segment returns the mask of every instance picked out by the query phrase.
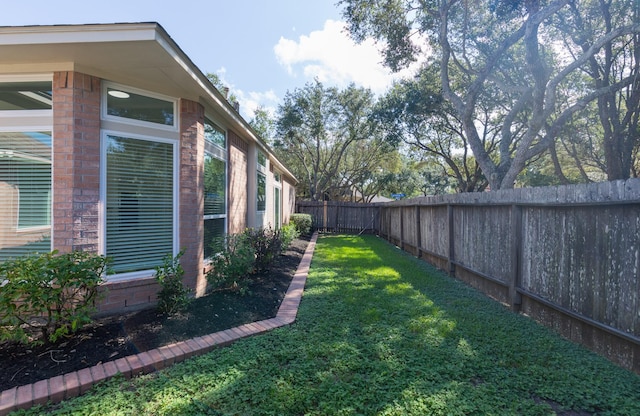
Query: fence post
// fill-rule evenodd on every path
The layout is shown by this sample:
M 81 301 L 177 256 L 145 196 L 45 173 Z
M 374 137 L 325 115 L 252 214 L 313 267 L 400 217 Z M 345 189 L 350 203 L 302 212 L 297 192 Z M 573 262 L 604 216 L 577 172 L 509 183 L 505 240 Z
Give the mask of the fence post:
M 447 205 L 448 225 L 449 252 L 448 255 L 448 271 L 451 276 L 455 276 L 455 256 L 454 233 L 454 223 L 453 206 L 449 204 Z
M 399 207 L 400 213 L 400 247 L 404 252 L 405 247 L 404 240 L 404 212 L 403 207 Z
M 323 231 L 326 232 L 327 232 L 327 215 L 328 217 L 327 210 L 327 201 L 323 201 Z
M 522 301 L 521 295 L 518 291 L 521 284 L 521 263 L 522 241 L 522 207 L 518 205 L 514 204 L 511 209 L 511 222 L 512 230 L 511 253 L 511 263 L 512 267 L 511 272 L 511 276 L 509 288 L 509 300 L 513 311 L 519 312 Z
M 417 238 L 416 245 L 416 251 L 417 249 L 416 257 L 421 258 L 422 253 L 421 234 L 421 230 L 420 209 L 420 205 L 416 204 L 415 209 L 416 207 L 416 240 Z

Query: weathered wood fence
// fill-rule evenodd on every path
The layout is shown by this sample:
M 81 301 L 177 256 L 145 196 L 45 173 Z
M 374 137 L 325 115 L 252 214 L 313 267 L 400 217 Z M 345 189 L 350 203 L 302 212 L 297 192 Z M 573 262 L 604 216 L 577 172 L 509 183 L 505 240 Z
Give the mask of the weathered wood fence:
M 377 233 L 379 229 L 379 216 L 380 212 L 378 204 L 369 204 L 351 203 L 331 201 L 298 201 L 296 204 L 296 212 L 312 214 L 313 228 L 321 232 L 364 233 Z
M 520 189 L 480 193 L 434 196 L 374 205 L 362 206 L 363 217 L 354 222 L 358 226 L 348 227 L 343 224 L 357 217 L 352 206 L 346 217 L 328 208 L 321 212 L 309 212 L 302 202 L 299 206 L 300 212 L 312 213 L 316 228 L 327 231 L 360 231 L 363 223 L 373 221 L 374 225 L 364 231 L 374 231 L 390 242 L 446 271 L 496 299 L 554 329 L 569 339 L 582 344 L 626 368 L 640 373 L 640 179 L 584 185 Z

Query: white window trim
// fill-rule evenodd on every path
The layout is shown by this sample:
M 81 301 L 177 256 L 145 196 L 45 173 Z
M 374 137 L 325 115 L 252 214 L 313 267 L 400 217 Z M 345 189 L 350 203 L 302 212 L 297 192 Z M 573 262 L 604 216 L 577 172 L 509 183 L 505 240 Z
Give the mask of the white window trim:
M 180 165 L 179 160 L 179 141 L 174 139 L 156 137 L 129 133 L 125 131 L 107 130 L 101 130 L 100 157 L 100 196 L 101 206 L 99 216 L 100 226 L 101 230 L 99 242 L 99 251 L 102 255 L 106 255 L 106 182 L 107 170 L 106 166 L 107 146 L 107 136 L 115 136 L 164 143 L 172 144 L 174 161 L 173 166 L 173 242 L 172 247 L 173 251 L 172 255 L 176 256 L 179 251 L 179 180 Z M 149 269 L 140 271 L 106 275 L 107 282 L 115 282 L 152 277 L 155 273 L 155 269 Z
M 19 227 L 16 223 L 16 231 L 18 234 L 35 232 L 40 230 L 44 231 L 49 230 L 50 240 L 50 250 L 53 250 L 54 235 L 54 225 L 55 219 L 53 215 L 54 187 L 54 175 L 53 152 L 54 143 L 53 130 L 53 109 L 42 109 L 40 110 L 6 110 L 0 111 L 0 119 L 4 120 L 0 125 L 0 132 L 31 132 L 44 131 L 51 132 L 52 141 L 51 158 L 52 171 L 51 176 L 51 203 L 50 207 L 51 223 L 49 226 Z M 32 82 L 44 81 L 53 82 L 53 76 L 50 74 L 24 74 L 0 75 L 0 83 L 15 82 Z M 43 123 L 44 118 L 49 121 Z M 32 120 L 34 124 L 27 123 Z
M 52 138 L 51 160 L 50 161 L 52 169 L 51 176 L 51 199 L 49 208 L 51 224 L 47 225 L 24 227 L 19 227 L 20 215 L 20 201 L 18 198 L 18 215 L 15 226 L 17 234 L 23 234 L 49 230 L 51 237 L 51 248 L 53 244 L 53 225 L 54 221 L 53 214 L 54 189 L 53 184 L 54 180 L 53 159 L 53 126 L 49 125 L 23 126 L 19 125 L 13 126 L 4 126 L 0 125 L 0 132 L 37 132 L 44 131 L 51 132 Z M 36 110 L 30 111 L 18 111 L 25 114 L 19 118 L 25 118 L 32 119 L 43 118 L 41 115 L 33 114 L 33 112 L 40 113 L 42 110 Z M 46 112 L 51 113 L 53 110 L 44 110 Z M 8 110 L 15 114 L 16 110 Z M 20 117 L 15 115 L 12 117 Z M 1 110 L 0 114 L 4 112 Z
M 38 110 L 4 110 L 0 111 L 0 118 L 15 119 L 16 124 L 10 123 L 11 125 L 4 124 L 0 126 L 0 131 L 11 132 L 17 129 L 22 129 L 22 131 L 51 131 L 53 136 L 53 109 L 42 109 Z M 0 83 L 15 82 L 39 82 L 44 81 L 53 82 L 53 78 L 52 74 L 21 74 L 19 75 L 0 75 Z M 38 123 L 42 123 L 39 119 L 45 119 L 49 119 L 48 124 L 39 124 L 29 125 L 20 123 L 27 120 L 34 120 Z
M 204 155 L 208 154 L 212 157 L 224 161 L 225 165 L 224 182 L 225 191 L 224 208 L 225 214 L 217 214 L 203 215 L 203 220 L 220 219 L 224 219 L 224 232 L 225 237 L 228 233 L 229 221 L 228 209 L 229 187 L 229 169 L 228 150 L 229 142 L 228 131 L 220 126 L 220 124 L 215 122 L 213 117 L 205 113 L 205 122 L 208 120 L 224 133 L 225 137 L 225 147 L 222 147 L 217 144 L 205 141 L 205 148 Z M 212 258 L 204 258 L 203 260 L 205 265 L 210 265 L 212 261 Z M 214 152 L 207 151 L 207 144 L 213 148 Z
M 102 120 L 122 123 L 172 132 L 179 132 L 179 127 L 178 100 L 175 98 L 132 87 L 108 81 L 103 81 L 101 95 L 101 116 Z M 171 102 L 173 106 L 173 126 L 122 117 L 114 116 L 108 114 L 107 93 L 107 88 L 112 88 L 140 95 L 148 96 L 148 97 Z
M 267 195 L 269 187 L 268 186 L 268 175 L 258 170 L 256 176 L 256 196 L 255 194 L 256 202 L 256 212 L 260 214 L 265 214 L 268 209 L 268 200 Z M 265 193 L 264 195 L 265 199 L 265 209 L 261 210 L 257 208 L 258 198 L 258 190 L 259 184 L 257 179 L 258 175 L 260 175 L 264 177 L 264 181 Z

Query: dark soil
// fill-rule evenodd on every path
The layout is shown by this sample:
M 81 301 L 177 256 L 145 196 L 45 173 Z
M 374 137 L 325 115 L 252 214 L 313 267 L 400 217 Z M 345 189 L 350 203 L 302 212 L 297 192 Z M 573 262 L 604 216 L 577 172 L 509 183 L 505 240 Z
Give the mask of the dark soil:
M 243 295 L 228 291 L 217 291 L 192 301 L 186 311 L 176 316 L 168 317 L 158 314 L 157 309 L 148 309 L 123 315 L 101 318 L 80 330 L 72 337 L 58 344 L 38 347 L 28 347 L 14 343 L 0 343 L 0 391 L 56 376 L 159 347 L 163 345 L 217 332 L 247 323 L 274 317 L 293 277 L 308 243 L 308 238 L 295 239 L 284 254 L 278 257 L 272 266 L 265 272 L 252 276 L 248 294 Z

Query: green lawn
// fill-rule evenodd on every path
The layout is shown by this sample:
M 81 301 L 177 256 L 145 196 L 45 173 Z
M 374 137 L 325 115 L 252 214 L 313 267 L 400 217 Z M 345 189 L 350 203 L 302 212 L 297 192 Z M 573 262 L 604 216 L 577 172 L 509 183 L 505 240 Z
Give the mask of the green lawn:
M 168 370 L 129 381 L 119 378 L 95 388 L 92 393 L 49 409 L 36 409 L 24 414 L 174 415 L 192 414 L 285 415 L 504 415 L 595 414 L 640 415 L 640 377 L 622 369 L 576 345 L 566 341 L 524 317 L 516 315 L 482 295 L 372 236 L 326 236 L 319 239 L 296 323 L 184 362 Z

